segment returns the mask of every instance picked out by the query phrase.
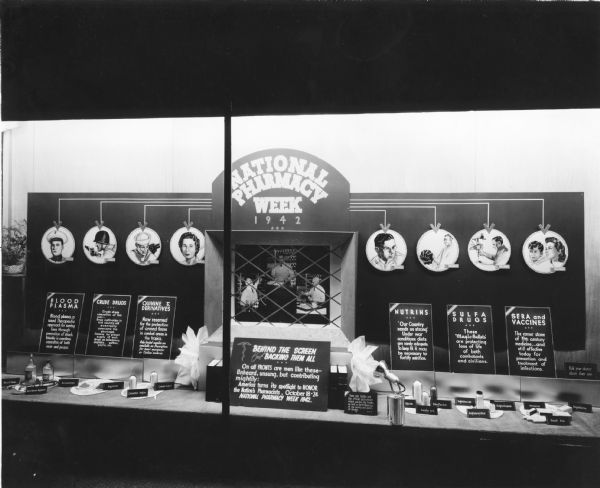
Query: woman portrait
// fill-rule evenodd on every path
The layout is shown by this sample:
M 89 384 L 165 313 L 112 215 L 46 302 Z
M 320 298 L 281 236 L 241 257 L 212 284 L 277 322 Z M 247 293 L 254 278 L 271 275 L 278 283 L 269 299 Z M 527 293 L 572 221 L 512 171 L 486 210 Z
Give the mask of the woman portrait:
M 565 271 L 565 265 L 568 258 L 568 248 L 565 240 L 558 234 L 552 231 L 537 231 L 528 237 L 523 246 L 523 257 L 528 267 L 537 273 L 544 274 L 551 274 L 557 271 Z
M 556 268 L 557 267 L 564 266 L 566 259 L 566 247 L 558 238 L 554 237 L 547 237 L 545 240 L 546 244 L 545 249 L 545 254 L 550 263 Z
M 170 243 L 170 249 L 172 257 L 180 264 L 187 266 L 195 266 L 193 265 L 204 263 L 204 237 L 200 231 L 193 227 L 182 227 L 175 232 L 171 238 Z

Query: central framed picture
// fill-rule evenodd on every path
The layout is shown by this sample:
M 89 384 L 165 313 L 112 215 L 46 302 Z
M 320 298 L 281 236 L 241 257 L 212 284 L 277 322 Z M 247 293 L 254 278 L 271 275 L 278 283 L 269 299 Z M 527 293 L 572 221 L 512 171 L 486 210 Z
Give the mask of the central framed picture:
M 330 251 L 328 246 L 303 246 L 239 245 L 235 248 L 234 292 L 235 306 L 235 319 L 241 322 L 272 324 L 328 324 L 331 320 L 330 313 L 332 300 L 337 299 L 331 296 L 331 279 L 338 279 L 330 269 Z

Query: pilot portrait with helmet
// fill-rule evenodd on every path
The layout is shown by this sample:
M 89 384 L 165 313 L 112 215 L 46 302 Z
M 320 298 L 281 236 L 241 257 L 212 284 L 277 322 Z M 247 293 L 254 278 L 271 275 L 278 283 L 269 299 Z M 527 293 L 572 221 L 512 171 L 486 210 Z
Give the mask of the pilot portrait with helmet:
M 85 236 L 83 241 L 85 254 L 93 263 L 103 264 L 110 261 L 114 261 L 114 257 L 116 253 L 116 238 L 114 234 L 109 228 L 101 226 L 90 229 Z

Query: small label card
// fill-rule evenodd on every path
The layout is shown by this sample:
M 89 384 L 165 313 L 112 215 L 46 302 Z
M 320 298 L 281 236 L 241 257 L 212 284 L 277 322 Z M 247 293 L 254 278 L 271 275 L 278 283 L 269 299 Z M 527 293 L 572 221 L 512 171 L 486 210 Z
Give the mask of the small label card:
M 490 417 L 490 413 L 489 409 L 471 408 L 467 410 L 467 417 L 470 418 L 484 418 L 489 419 Z
M 526 409 L 526 410 L 535 408 L 538 409 L 542 408 L 542 409 L 546 408 L 546 404 L 545 402 L 525 401 L 524 404 L 524 409 Z
M 512 411 L 516 410 L 514 401 L 495 400 L 491 400 L 491 402 L 494 406 L 496 410 Z
M 416 413 L 418 414 L 433 415 L 438 415 L 438 408 L 435 406 L 416 405 Z
M 174 382 L 172 381 L 165 381 L 163 382 L 156 382 L 153 389 L 156 391 L 163 390 L 170 390 L 174 389 Z
M 377 409 L 378 401 L 377 403 L 378 397 L 376 392 L 371 391 L 366 393 L 356 392 L 346 392 L 344 400 L 344 412 L 348 414 L 354 414 L 374 416 L 378 413 Z
M 2 387 L 4 388 L 10 386 L 16 385 L 20 383 L 20 378 L 16 377 L 14 378 L 3 378 L 2 381 Z
M 460 406 L 475 406 L 476 402 L 475 403 L 475 398 L 463 397 L 456 397 L 455 400 L 455 405 Z
M 131 398 L 146 397 L 148 396 L 148 390 L 147 388 L 143 388 L 141 389 L 128 389 L 127 392 L 127 398 Z
M 48 392 L 47 386 L 35 385 L 33 386 L 27 386 L 25 392 L 26 395 L 33 394 L 44 394 Z
M 432 400 L 431 402 L 431 406 L 432 406 L 443 409 L 452 409 L 452 405 L 451 400 L 443 400 L 440 399 L 436 400 Z
M 71 387 L 78 386 L 79 384 L 79 378 L 60 378 L 59 381 L 58 386 L 63 387 Z
M 569 416 L 556 416 L 550 415 L 546 417 L 546 422 L 548 425 L 567 426 L 571 424 L 571 417 Z
M 124 387 L 124 383 L 123 381 L 119 381 L 117 382 L 111 382 L 101 383 L 98 387 L 99 389 L 108 390 L 112 390 L 123 389 Z
M 588 413 L 592 413 L 592 406 L 591 404 L 583 403 L 569 402 L 569 406 L 571 406 L 573 410 L 574 411 Z
M 571 378 L 588 379 L 596 379 L 598 375 L 597 370 L 597 364 L 593 363 L 587 363 L 567 362 L 564 364 L 567 377 Z
M 415 399 L 405 399 L 405 408 L 415 408 L 417 404 Z

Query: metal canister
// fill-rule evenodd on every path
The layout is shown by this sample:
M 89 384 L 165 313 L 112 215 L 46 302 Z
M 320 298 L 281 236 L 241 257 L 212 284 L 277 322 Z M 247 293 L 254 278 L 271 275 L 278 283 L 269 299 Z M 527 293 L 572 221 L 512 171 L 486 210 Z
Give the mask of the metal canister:
M 156 372 L 155 371 L 152 371 L 151 375 L 150 373 L 150 382 L 151 388 L 154 388 L 155 384 L 158 380 L 158 376 Z
M 404 395 L 400 394 L 393 394 L 387 396 L 387 409 L 388 419 L 391 425 L 403 425 L 405 420 L 405 399 Z
M 430 389 L 430 398 L 431 402 L 436 401 L 437 401 L 437 388 L 434 386 L 433 385 Z

